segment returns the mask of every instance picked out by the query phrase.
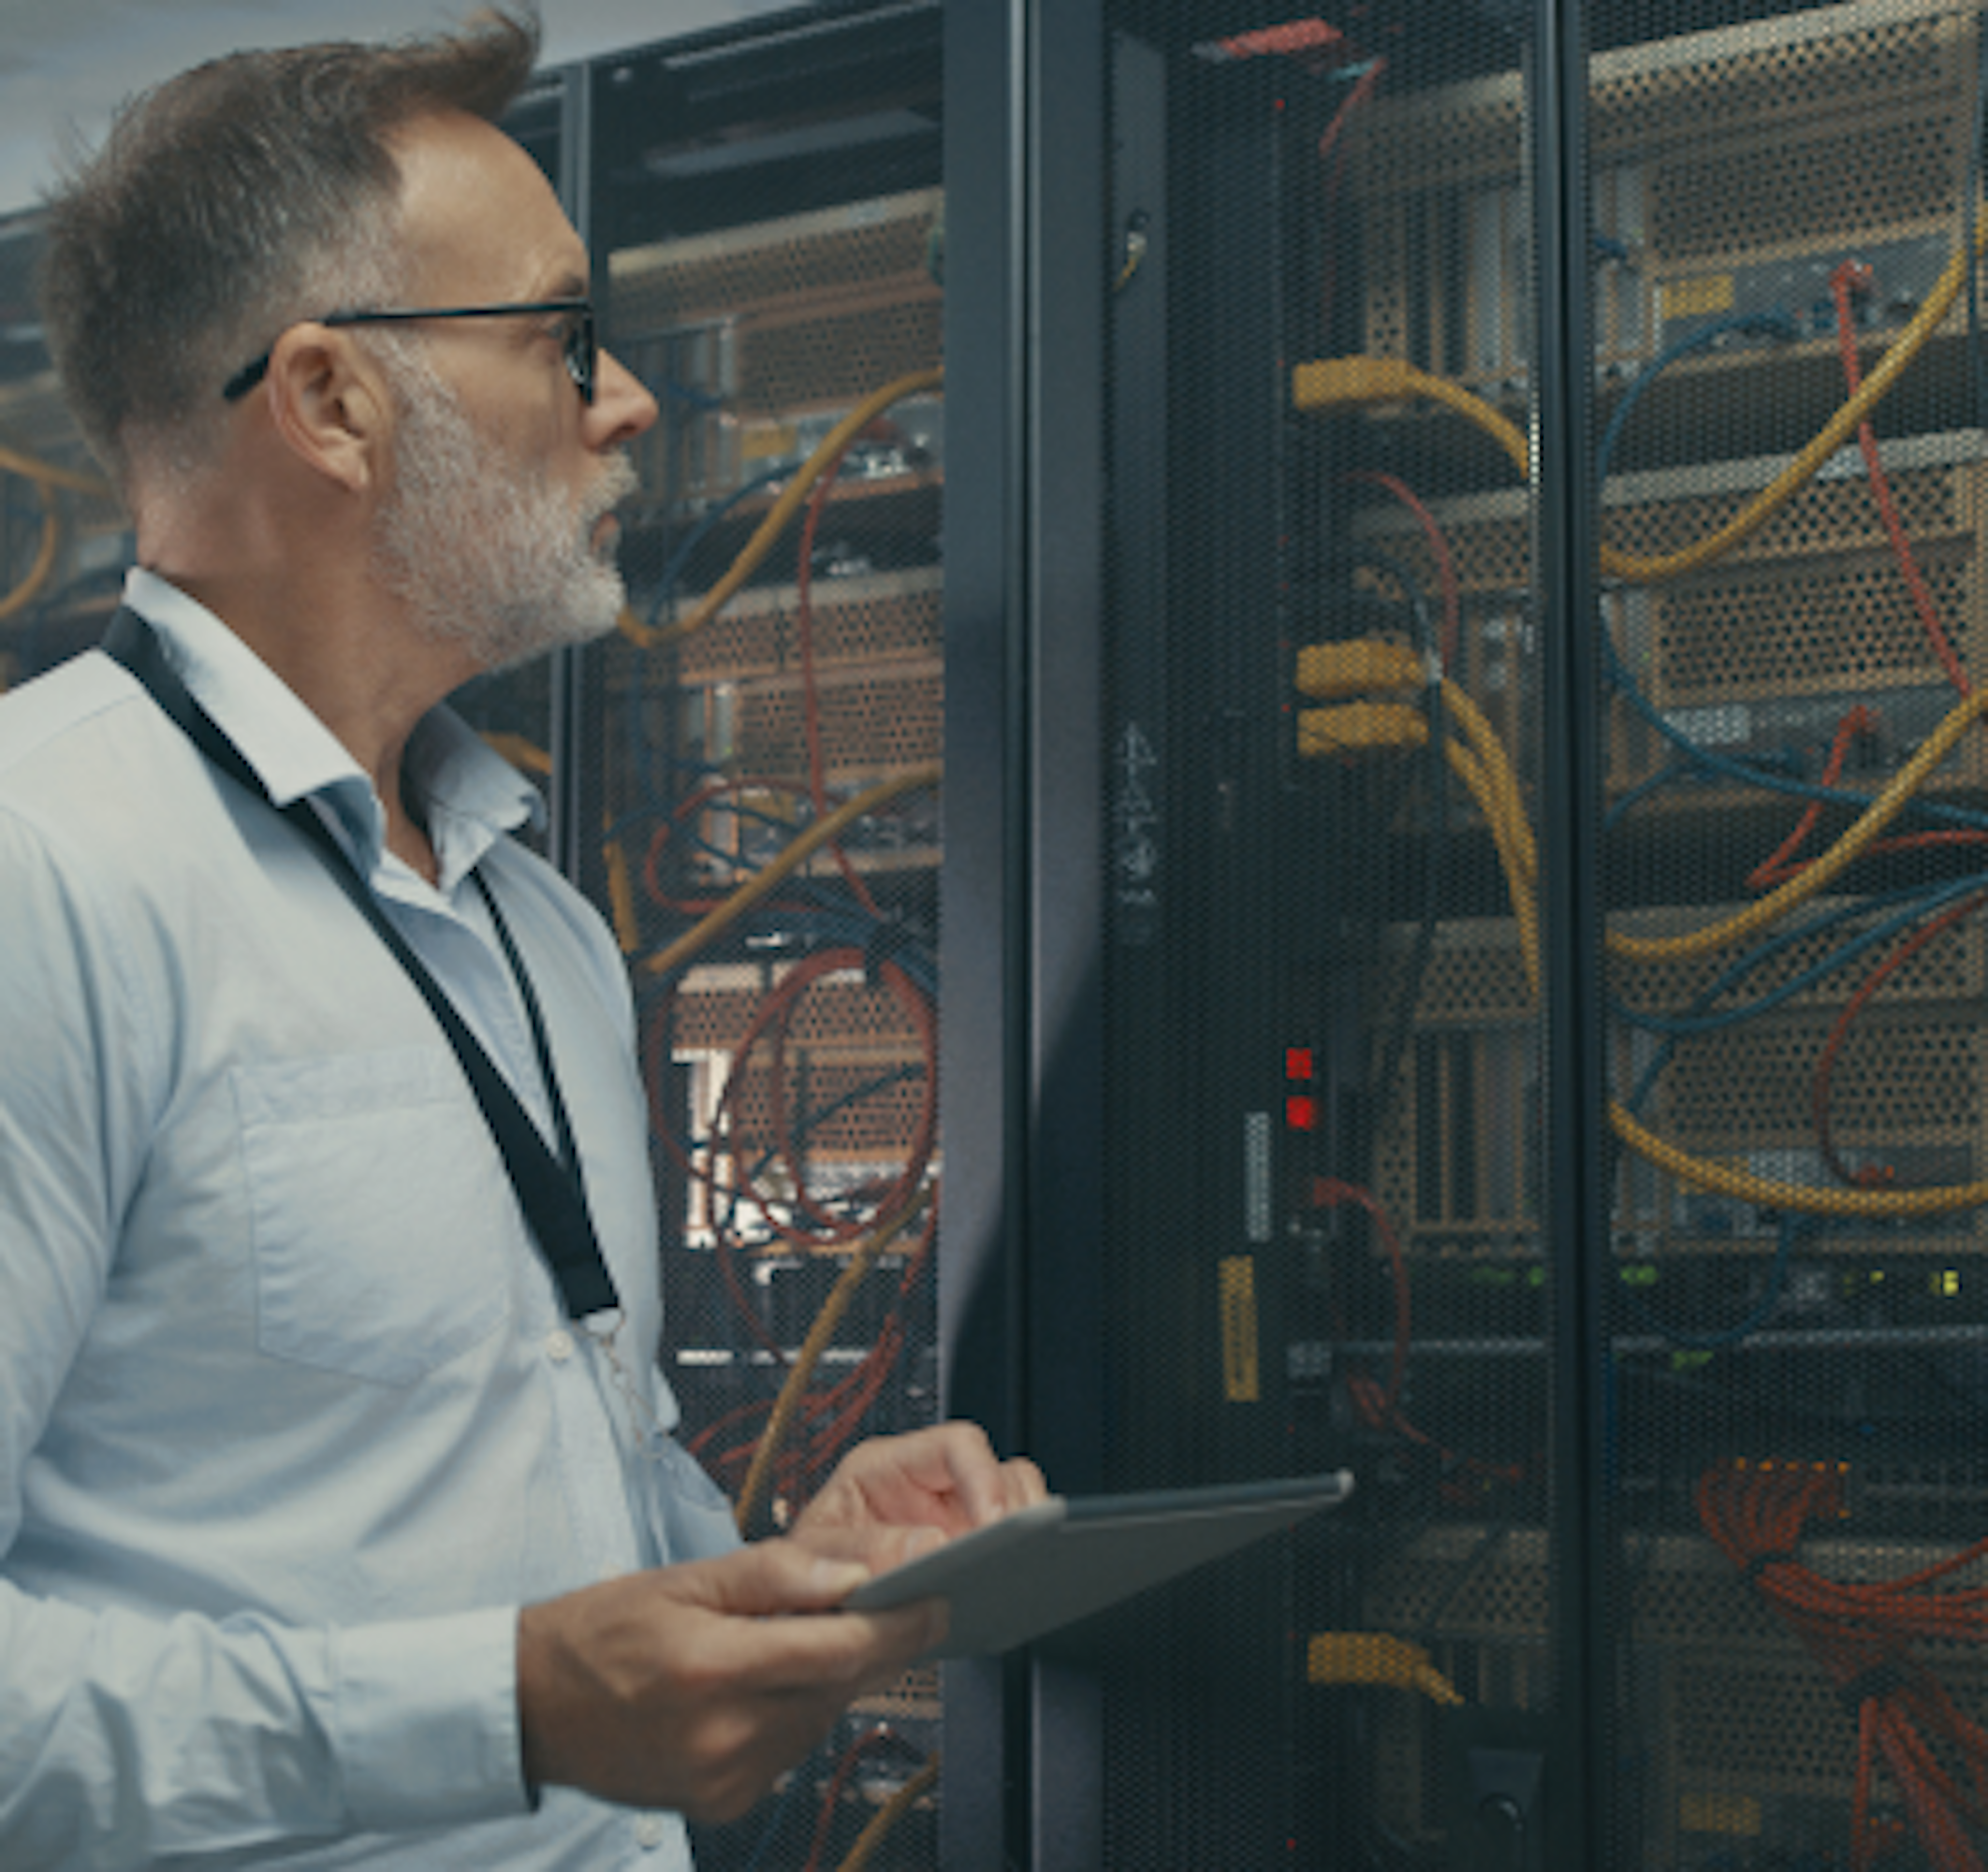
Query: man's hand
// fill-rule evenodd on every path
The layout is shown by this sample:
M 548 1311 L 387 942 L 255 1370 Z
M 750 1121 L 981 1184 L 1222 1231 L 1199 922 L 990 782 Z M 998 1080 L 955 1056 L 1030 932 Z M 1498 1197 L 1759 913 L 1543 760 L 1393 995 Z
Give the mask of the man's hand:
M 526 1779 L 532 1785 L 570 1784 L 624 1804 L 673 1808 L 702 1821 L 736 1819 L 821 1739 L 850 1700 L 889 1684 L 943 1637 L 944 1612 L 936 1603 L 876 1615 L 833 1611 L 867 1573 L 862 1565 L 827 1557 L 788 1540 L 769 1540 L 730 1555 L 626 1576 L 523 1610 L 519 1623 L 518 1694 Z
M 872 1572 L 881 1572 L 939 1544 L 1046 1499 L 1048 1493 L 1041 1471 L 1026 1457 L 1000 1461 L 978 1426 L 955 1421 L 901 1436 L 872 1439 L 853 1449 L 793 1525 L 790 1538 L 816 1555 L 860 1562 Z

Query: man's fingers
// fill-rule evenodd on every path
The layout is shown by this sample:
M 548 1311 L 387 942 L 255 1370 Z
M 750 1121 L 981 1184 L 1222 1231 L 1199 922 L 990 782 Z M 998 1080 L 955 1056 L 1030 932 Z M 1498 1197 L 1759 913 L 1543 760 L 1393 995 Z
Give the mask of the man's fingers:
M 1000 1471 L 1006 1511 L 1009 1512 L 1040 1504 L 1050 1498 L 1046 1480 L 1039 1466 L 1028 1457 L 1016 1457 L 1002 1463 Z
M 986 1525 L 1012 1512 L 1047 1499 L 1047 1486 L 1038 1465 L 1024 1457 L 999 1461 L 983 1430 L 971 1423 L 955 1421 L 918 1434 L 928 1439 L 924 1454 L 933 1467 L 928 1472 L 932 1487 L 948 1489 L 958 1505 L 965 1525 L 958 1532 Z
M 664 1574 L 672 1596 L 714 1611 L 750 1616 L 824 1611 L 837 1606 L 870 1575 L 867 1567 L 847 1556 L 827 1556 L 783 1539 L 769 1539 L 720 1557 L 680 1565 Z
M 910 1662 L 939 1643 L 945 1630 L 945 1608 L 934 1601 L 877 1613 L 838 1611 L 847 1595 L 871 1575 L 860 1564 L 815 1555 L 786 1540 L 769 1540 L 718 1559 L 687 1564 L 654 1576 L 657 1589 L 676 1599 L 739 1621 L 727 1627 L 728 1664 L 740 1688 L 761 1693 L 868 1687 L 892 1681 Z

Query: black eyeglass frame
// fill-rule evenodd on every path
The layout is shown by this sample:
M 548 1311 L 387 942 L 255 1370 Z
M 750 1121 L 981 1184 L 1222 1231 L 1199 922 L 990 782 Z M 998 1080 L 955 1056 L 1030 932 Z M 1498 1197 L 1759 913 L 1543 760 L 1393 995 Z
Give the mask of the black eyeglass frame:
M 562 340 L 563 359 L 568 373 L 585 403 L 593 404 L 597 378 L 599 350 L 596 316 L 590 298 L 564 298 L 534 301 L 463 306 L 370 310 L 333 312 L 313 321 L 330 327 L 560 313 L 575 314 L 574 321 Z M 265 377 L 273 351 L 273 347 L 235 373 L 222 386 L 222 398 L 232 403 L 245 396 Z

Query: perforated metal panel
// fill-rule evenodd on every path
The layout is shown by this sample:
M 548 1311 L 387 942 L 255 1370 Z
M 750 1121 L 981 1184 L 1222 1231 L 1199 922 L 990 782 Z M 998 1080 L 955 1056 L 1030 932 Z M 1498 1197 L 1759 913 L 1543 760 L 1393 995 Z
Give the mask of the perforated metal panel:
M 1195 1691 L 1249 1742 L 1209 1743 L 1243 1789 L 1228 1862 L 1190 1792 L 1168 1795 L 1165 1823 L 1205 1863 L 1261 1864 L 1279 1819 L 1300 1864 L 1705 1872 L 1974 1863 L 1988 1832 L 1966 1766 L 1988 1743 L 1988 1632 L 1973 1621 L 1983 1495 L 1971 1463 L 1988 1339 L 1983 933 L 1988 794 L 1974 687 L 1984 655 L 1980 282 L 1983 48 L 1976 9 L 1939 0 L 1776 8 L 1676 2 L 1576 8 L 1592 54 L 1577 71 L 1540 9 L 1361 8 L 1300 49 L 1270 12 L 1126 5 L 1114 17 L 1165 73 L 1165 213 L 1121 176 L 1112 199 L 1109 336 L 1113 488 L 1166 461 L 1164 519 L 1114 493 L 1111 809 L 1126 826 L 1106 956 L 1122 1125 L 1112 1291 L 1172 1369 L 1117 1341 L 1134 1434 L 1185 1473 L 1343 1460 L 1361 1481 L 1357 1514 L 1253 1581 L 1263 1615 L 1212 1586 L 1200 1613 L 1236 1646 L 1230 1672 L 1162 1626 L 1204 1667 Z M 1157 1664 L 1107 1704 L 1114 1800 L 1158 1801 L 1139 1753 L 1191 1777 L 1194 1713 Z M 1540 144 L 1567 90 L 1584 120 L 1576 233 Z M 1279 1377 L 1253 1418 L 1218 1349 L 1248 1330 Z M 1114 1822 L 1114 1864 L 1168 1864 L 1162 1825 Z M 1300 1687 L 1268 1662 L 1273 1620 L 1310 1642 Z M 1235 1677 L 1276 1713 L 1251 1726 L 1210 1685 Z M 1274 1748 L 1290 1776 L 1281 1809 L 1249 1778 Z M 1246 1320 L 1215 1280 L 1217 1260 L 1250 1272 Z M 1584 419 L 1576 461 L 1548 460 L 1570 407 Z

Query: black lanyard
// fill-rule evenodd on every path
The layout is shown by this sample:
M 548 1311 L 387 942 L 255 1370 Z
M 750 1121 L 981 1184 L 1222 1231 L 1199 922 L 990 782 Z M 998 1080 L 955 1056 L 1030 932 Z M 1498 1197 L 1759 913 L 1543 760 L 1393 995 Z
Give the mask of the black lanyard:
M 567 1314 L 576 1321 L 619 1306 L 618 1295 L 590 1220 L 578 1156 L 537 999 L 521 956 L 485 878 L 474 873 L 523 1004 L 553 1113 L 558 1147 L 556 1156 L 504 1077 L 434 978 L 387 917 L 320 814 L 304 798 L 279 808 L 259 776 L 224 732 L 192 696 L 164 655 L 154 632 L 131 611 L 120 608 L 102 642 L 104 651 L 131 672 L 211 763 L 267 804 L 303 834 L 420 991 L 455 1051 L 501 1154 L 516 1196 L 559 1290 Z

